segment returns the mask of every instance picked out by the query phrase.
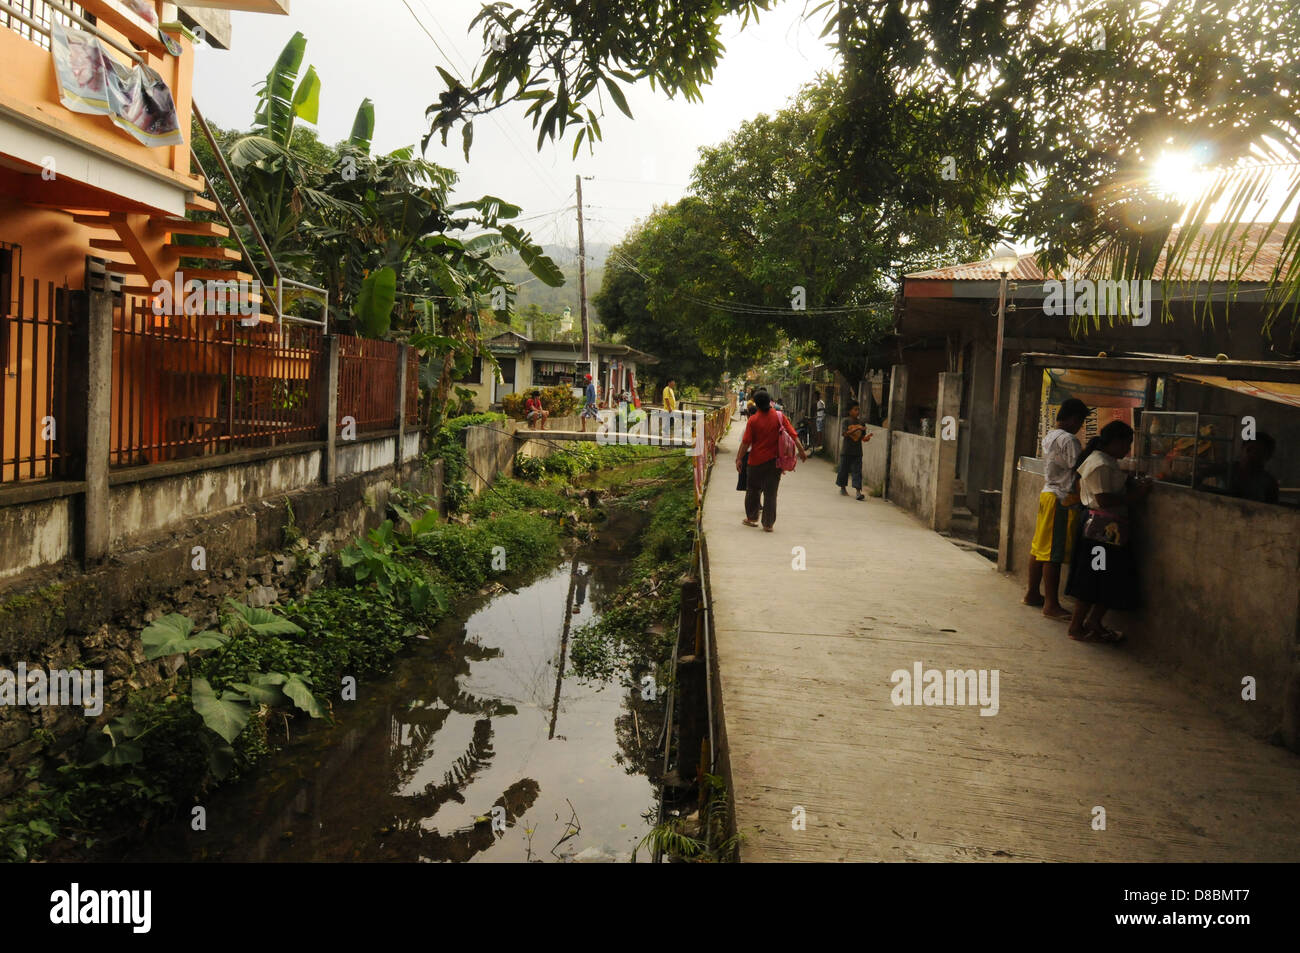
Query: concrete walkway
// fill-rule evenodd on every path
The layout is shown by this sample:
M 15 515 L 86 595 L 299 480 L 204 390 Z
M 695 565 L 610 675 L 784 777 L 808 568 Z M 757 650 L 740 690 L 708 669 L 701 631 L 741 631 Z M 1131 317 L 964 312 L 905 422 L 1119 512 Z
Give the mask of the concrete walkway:
M 829 462 L 813 459 L 782 479 L 775 533 L 742 526 L 742 494 L 735 491 L 734 455 L 742 430 L 737 421 L 720 448 L 704 509 L 724 711 L 743 861 L 1013 860 L 1018 861 L 1300 861 L 1300 757 L 1229 727 L 1204 704 L 1116 647 L 1071 642 L 1063 626 L 1020 604 L 1021 586 L 976 554 L 961 550 L 888 502 L 840 497 Z M 892 672 L 925 668 L 999 670 L 999 712 L 982 717 L 978 706 L 894 706 Z M 807 569 L 793 569 L 793 547 L 804 547 Z M 1094 807 L 1105 808 L 1105 830 L 1094 830 Z M 793 830 L 797 807 L 806 813 L 806 830 Z

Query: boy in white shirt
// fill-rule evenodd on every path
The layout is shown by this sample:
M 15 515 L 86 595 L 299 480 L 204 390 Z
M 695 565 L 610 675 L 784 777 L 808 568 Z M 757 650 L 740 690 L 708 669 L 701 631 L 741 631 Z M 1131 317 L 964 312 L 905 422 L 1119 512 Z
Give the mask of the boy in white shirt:
M 1068 622 L 1072 615 L 1059 604 L 1059 588 L 1062 563 L 1070 561 L 1080 510 L 1080 503 L 1074 466 L 1082 450 L 1076 435 L 1090 412 L 1089 408 L 1078 398 L 1069 398 L 1061 405 L 1057 415 L 1057 426 L 1043 438 L 1042 447 L 1045 464 L 1045 484 L 1040 494 L 1036 524 L 1030 552 L 1027 592 L 1023 600 L 1024 604 L 1041 608 L 1046 617 Z

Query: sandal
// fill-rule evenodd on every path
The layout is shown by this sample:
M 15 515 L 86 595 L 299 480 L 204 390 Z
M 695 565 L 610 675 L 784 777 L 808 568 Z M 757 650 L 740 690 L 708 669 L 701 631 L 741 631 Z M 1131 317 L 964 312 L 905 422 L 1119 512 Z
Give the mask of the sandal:
M 758 522 L 750 520 L 746 518 L 742 520 L 742 524 L 746 526 L 755 527 L 759 526 Z
M 1110 629 L 1103 625 L 1100 632 L 1091 630 L 1081 636 L 1070 633 L 1070 638 L 1077 641 L 1093 643 L 1114 644 L 1122 643 L 1125 639 L 1124 633 Z
M 1125 635 L 1120 631 L 1111 629 L 1102 624 L 1099 632 L 1095 633 L 1097 641 L 1108 644 L 1118 644 L 1125 641 Z

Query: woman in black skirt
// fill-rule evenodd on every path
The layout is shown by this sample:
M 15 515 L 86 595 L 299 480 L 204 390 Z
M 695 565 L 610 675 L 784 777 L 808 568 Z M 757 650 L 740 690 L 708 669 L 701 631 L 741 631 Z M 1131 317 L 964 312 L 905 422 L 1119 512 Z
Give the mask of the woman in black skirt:
M 1088 443 L 1075 468 L 1079 476 L 1079 491 L 1086 513 L 1080 524 L 1065 592 L 1076 599 L 1069 631 L 1071 638 L 1080 641 L 1117 643 L 1123 640 L 1122 633 L 1107 628 L 1101 620 L 1110 608 L 1122 611 L 1138 608 L 1139 600 L 1136 566 L 1130 534 L 1130 505 L 1144 498 L 1152 487 L 1148 481 L 1131 477 L 1120 468 L 1118 461 L 1129 454 L 1134 436 L 1133 428 L 1121 421 L 1113 421 Z

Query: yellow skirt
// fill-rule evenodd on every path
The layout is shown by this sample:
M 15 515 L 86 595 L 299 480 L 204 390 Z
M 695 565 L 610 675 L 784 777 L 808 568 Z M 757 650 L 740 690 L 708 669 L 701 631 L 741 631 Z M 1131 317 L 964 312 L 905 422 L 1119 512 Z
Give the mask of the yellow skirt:
M 1063 563 L 1070 561 L 1080 511 L 1079 506 L 1064 506 L 1051 490 L 1044 490 L 1040 494 L 1035 530 L 1031 545 L 1031 554 L 1034 559 L 1043 562 Z

